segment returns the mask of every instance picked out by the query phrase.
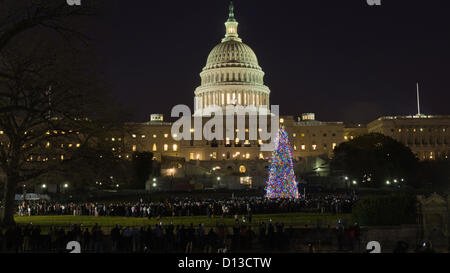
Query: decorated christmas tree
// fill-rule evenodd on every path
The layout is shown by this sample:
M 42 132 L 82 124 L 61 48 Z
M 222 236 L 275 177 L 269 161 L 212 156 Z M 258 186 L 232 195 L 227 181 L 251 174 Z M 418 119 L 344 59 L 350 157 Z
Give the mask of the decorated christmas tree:
M 287 132 L 285 130 L 283 125 L 279 130 L 277 141 L 275 141 L 275 145 L 270 162 L 271 163 L 266 187 L 266 198 L 286 198 L 290 199 L 299 197 L 296 179 L 293 167 L 293 159 L 291 146 L 290 146 Z

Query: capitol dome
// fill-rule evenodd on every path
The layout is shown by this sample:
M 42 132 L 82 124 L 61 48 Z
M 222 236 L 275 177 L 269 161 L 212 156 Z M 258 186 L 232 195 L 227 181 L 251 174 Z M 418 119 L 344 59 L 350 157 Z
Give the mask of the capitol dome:
M 221 43 L 214 47 L 210 53 L 208 57 L 206 66 L 203 70 L 225 67 L 241 67 L 252 68 L 256 69 L 261 70 L 261 66 L 260 68 L 258 62 L 256 55 L 251 48 L 247 45 L 239 41 L 235 40 L 230 40 Z
M 226 32 L 225 36 L 219 44 L 213 48 L 209 55 L 205 66 L 200 74 L 201 80 L 201 85 L 195 89 L 195 115 L 208 115 L 217 108 L 225 109 L 227 105 L 234 105 L 255 107 L 259 111 L 258 109 L 263 108 L 268 109 L 270 89 L 264 85 L 264 73 L 258 62 L 257 56 L 249 46 L 242 42 L 237 30 L 238 24 L 234 17 L 234 8 L 231 2 L 228 20 L 225 22 Z

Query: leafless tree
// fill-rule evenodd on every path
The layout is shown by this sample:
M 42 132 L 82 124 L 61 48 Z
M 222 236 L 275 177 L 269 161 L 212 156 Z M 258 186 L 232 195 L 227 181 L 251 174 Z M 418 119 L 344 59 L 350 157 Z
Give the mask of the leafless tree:
M 81 51 L 73 48 L 74 42 L 82 41 L 85 46 L 89 46 L 89 39 L 77 27 L 76 18 L 95 15 L 99 1 L 85 1 L 82 6 L 68 6 L 66 1 L 48 0 L 0 0 L 0 168 L 5 176 L 4 192 L 1 213 L 1 220 L 4 225 L 14 224 L 15 194 L 18 186 L 61 166 L 61 161 L 76 160 L 76 148 L 93 147 L 99 144 L 107 131 L 117 125 L 116 115 L 108 104 L 108 97 L 94 75 L 89 69 Z M 72 149 L 68 149 L 69 144 L 73 145 Z

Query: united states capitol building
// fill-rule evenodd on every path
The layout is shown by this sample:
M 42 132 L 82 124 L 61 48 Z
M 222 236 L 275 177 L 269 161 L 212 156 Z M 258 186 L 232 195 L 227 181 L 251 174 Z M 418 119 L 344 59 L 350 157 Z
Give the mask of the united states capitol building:
M 129 123 L 129 135 L 115 136 L 108 140 L 117 144 L 115 151 L 122 157 L 130 157 L 133 152 L 152 152 L 156 160 L 161 163 L 161 177 L 183 178 L 196 187 L 259 188 L 264 186 L 271 152 L 260 151 L 261 140 L 249 140 L 247 127 L 244 139 L 204 140 L 175 140 L 171 132 L 172 122 L 165 121 L 163 114 L 151 114 L 148 123 Z M 439 158 L 447 158 L 450 153 L 450 116 L 436 116 L 419 114 L 403 116 L 388 116 L 380 117 L 367 124 L 347 124 L 343 122 L 329 122 L 317 120 L 314 113 L 301 113 L 297 116 L 279 116 L 279 122 L 284 125 L 288 133 L 296 166 L 295 170 L 299 180 L 304 174 L 320 177 L 328 175 L 329 169 L 329 161 L 333 154 L 333 149 L 341 143 L 367 133 L 376 132 L 392 137 L 410 148 L 422 160 L 433 160 Z M 244 43 L 238 32 L 238 23 L 235 18 L 233 6 L 231 4 L 228 19 L 225 23 L 225 35 L 219 44 L 212 49 L 208 56 L 206 64 L 200 73 L 201 83 L 194 91 L 195 108 L 192 117 L 196 116 L 205 117 L 205 123 L 209 114 L 218 108 L 223 108 L 230 104 L 269 110 L 271 89 L 264 84 L 264 73 L 253 50 Z M 191 128 L 192 135 L 195 130 Z

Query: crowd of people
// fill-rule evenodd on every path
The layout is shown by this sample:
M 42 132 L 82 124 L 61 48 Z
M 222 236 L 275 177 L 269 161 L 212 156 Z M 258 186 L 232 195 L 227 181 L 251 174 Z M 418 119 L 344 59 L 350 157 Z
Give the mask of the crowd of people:
M 69 227 L 51 227 L 43 232 L 39 226 L 31 223 L 24 226 L 16 225 L 0 232 L 0 251 L 15 252 L 67 252 L 67 243 L 71 241 L 80 242 L 82 252 L 162 252 L 166 253 L 175 252 L 227 252 L 259 250 L 276 251 L 287 251 L 292 243 L 290 229 L 286 229 L 283 223 L 262 222 L 258 223 L 252 223 L 252 214 L 261 214 L 303 212 L 330 213 L 336 214 L 349 213 L 353 204 L 358 199 L 352 195 L 325 195 L 291 200 L 276 200 L 257 197 L 235 198 L 222 199 L 218 200 L 208 199 L 176 198 L 163 201 L 156 201 L 140 199 L 136 202 L 117 202 L 113 203 L 95 202 L 63 202 L 40 200 L 33 201 L 27 200 L 18 203 L 17 212 L 18 216 L 55 215 L 145 217 L 158 218 L 181 216 L 234 217 L 235 224 L 230 226 L 217 222 L 216 227 L 206 227 L 202 224 L 195 226 L 191 224 L 187 226 L 161 223 L 153 226 L 128 226 L 102 227 L 98 225 L 88 228 L 81 225 L 73 225 Z M 338 242 L 343 235 L 337 227 L 336 231 Z
M 92 252 L 96 253 L 109 252 L 142 253 L 189 253 L 196 252 L 208 253 L 244 251 L 249 251 L 253 249 L 275 251 L 285 251 L 288 247 L 288 235 L 282 223 L 260 223 L 255 231 L 251 225 L 236 221 L 232 227 L 227 227 L 223 224 L 219 224 L 215 227 L 206 228 L 202 223 L 195 227 L 192 223 L 188 226 L 171 224 L 165 225 L 157 224 L 153 226 L 141 227 L 120 227 L 116 225 L 108 232 L 98 225 L 86 229 L 79 225 L 73 225 L 67 231 L 62 227 L 57 228 L 51 227 L 48 233 L 44 234 L 39 226 L 27 225 L 23 227 L 18 225 L 7 229 L 4 234 L 0 229 L 0 252 L 53 252 L 57 253 L 68 252 L 67 243 L 71 241 L 80 242 L 81 252 Z
M 18 205 L 17 212 L 19 216 L 49 215 L 72 215 L 95 216 L 151 217 L 186 216 L 208 216 L 206 217 L 257 214 L 283 213 L 296 212 L 314 212 L 339 214 L 344 213 L 350 213 L 352 205 L 356 200 L 356 196 L 338 195 L 327 195 L 323 196 L 295 199 L 297 200 L 289 200 L 269 199 L 256 197 L 242 198 L 234 198 L 218 200 L 208 199 L 201 200 L 188 198 L 182 199 L 172 199 L 164 201 L 152 202 L 141 199 L 137 202 L 95 203 L 82 203 L 68 202 L 64 203 L 44 200 L 22 202 Z

